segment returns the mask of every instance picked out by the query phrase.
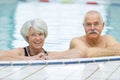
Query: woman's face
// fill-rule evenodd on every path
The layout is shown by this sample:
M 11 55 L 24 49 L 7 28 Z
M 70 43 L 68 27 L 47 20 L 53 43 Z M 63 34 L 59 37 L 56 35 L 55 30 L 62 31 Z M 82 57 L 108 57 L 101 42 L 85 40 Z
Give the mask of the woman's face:
M 31 27 L 29 31 L 28 39 L 29 45 L 31 48 L 37 49 L 41 49 L 43 47 L 45 39 L 45 34 L 46 33 L 42 32 L 41 33 L 37 31 L 33 28 Z

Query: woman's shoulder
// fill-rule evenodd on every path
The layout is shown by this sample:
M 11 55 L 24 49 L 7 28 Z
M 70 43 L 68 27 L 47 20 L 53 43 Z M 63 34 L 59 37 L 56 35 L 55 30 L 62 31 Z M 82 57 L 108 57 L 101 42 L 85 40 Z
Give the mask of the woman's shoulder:
M 18 55 L 24 55 L 24 48 L 22 47 L 18 47 L 20 48 L 15 48 L 11 50 L 10 51 L 10 52 L 15 54 Z

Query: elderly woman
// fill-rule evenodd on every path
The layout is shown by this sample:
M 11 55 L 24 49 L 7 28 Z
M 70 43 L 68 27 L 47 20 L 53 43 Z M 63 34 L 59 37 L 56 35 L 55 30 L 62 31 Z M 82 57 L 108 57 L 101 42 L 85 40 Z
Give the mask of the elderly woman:
M 29 43 L 29 46 L 27 46 L 23 48 L 20 49 L 19 47 L 18 51 L 17 49 L 18 53 L 21 53 L 26 56 L 33 56 L 38 54 L 42 52 L 43 53 L 47 55 L 48 53 L 42 48 L 46 37 L 47 37 L 48 34 L 47 29 L 47 24 L 43 21 L 39 19 L 35 19 L 33 20 L 27 21 L 23 26 L 21 29 L 21 34 L 25 40 Z
M 84 55 L 80 54 L 81 52 L 77 50 L 77 51 L 73 49 L 65 51 L 57 52 L 53 51 L 55 52 L 52 51 L 51 53 L 50 51 L 48 52 L 43 49 L 44 42 L 46 37 L 47 37 L 48 33 L 47 29 L 47 25 L 43 20 L 39 19 L 32 19 L 34 20 L 30 20 L 24 23 L 21 29 L 21 34 L 26 41 L 27 41 L 29 45 L 25 47 L 13 49 L 14 50 L 2 51 L 0 53 L 0 60 L 34 60 L 49 59 L 59 59 L 72 58 L 81 57 Z
M 28 59 L 28 60 L 32 59 L 32 60 L 36 59 L 40 59 L 41 54 L 40 56 L 39 53 L 44 53 L 45 55 L 49 54 L 42 48 L 46 37 L 47 37 L 48 33 L 47 32 L 47 25 L 43 20 L 39 19 L 32 19 L 34 20 L 30 20 L 24 23 L 21 29 L 21 34 L 26 41 L 28 42 L 29 46 L 27 46 L 22 48 L 18 48 L 11 50 L 1 51 L 0 54 L 0 59 L 3 60 L 24 60 Z M 24 57 L 27 56 L 29 57 Z

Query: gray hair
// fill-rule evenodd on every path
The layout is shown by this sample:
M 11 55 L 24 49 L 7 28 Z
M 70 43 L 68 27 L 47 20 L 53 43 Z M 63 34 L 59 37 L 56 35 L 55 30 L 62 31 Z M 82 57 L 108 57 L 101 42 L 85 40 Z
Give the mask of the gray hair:
M 86 20 L 86 18 L 90 13 L 92 15 L 97 14 L 100 18 L 103 23 L 103 19 L 99 11 L 93 10 L 91 10 L 87 12 L 84 18 L 84 24 Z
M 20 33 L 21 31 L 21 34 L 26 41 L 28 42 L 28 37 L 29 31 L 31 27 L 38 31 L 39 32 L 44 32 L 45 33 L 45 37 L 47 37 L 48 34 L 47 25 L 43 20 L 39 19 L 32 19 L 34 20 L 29 20 L 24 23 L 22 27 Z

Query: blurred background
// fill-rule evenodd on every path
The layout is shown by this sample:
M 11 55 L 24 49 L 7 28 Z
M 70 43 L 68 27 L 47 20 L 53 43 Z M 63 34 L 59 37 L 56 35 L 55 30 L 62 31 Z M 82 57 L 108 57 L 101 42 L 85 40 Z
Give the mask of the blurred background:
M 91 10 L 95 10 L 100 11 L 102 15 L 105 22 L 105 27 L 102 33 L 103 34 L 108 34 L 113 35 L 119 42 L 120 40 L 119 36 L 120 34 L 120 23 L 120 15 L 119 17 L 120 11 L 120 0 L 0 0 L 0 50 L 7 50 L 19 47 L 23 47 L 29 45 L 25 41 L 20 34 L 20 30 L 23 23 L 28 20 L 30 19 L 37 18 L 41 18 L 47 23 L 48 27 L 48 36 L 46 39 L 44 47 L 46 51 L 53 50 L 57 51 L 61 50 L 65 50 L 69 48 L 69 44 L 71 39 L 74 37 L 76 37 L 84 35 L 85 33 L 82 25 L 84 16 L 87 11 Z

